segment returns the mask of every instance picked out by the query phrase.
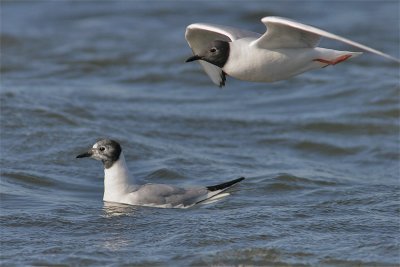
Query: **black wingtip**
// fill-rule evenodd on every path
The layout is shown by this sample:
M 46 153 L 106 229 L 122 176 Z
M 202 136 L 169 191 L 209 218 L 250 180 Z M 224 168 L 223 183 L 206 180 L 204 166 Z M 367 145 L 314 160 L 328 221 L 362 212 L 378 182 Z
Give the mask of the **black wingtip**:
M 221 80 L 219 86 L 221 89 L 224 85 L 225 87 L 226 77 L 226 73 L 223 71 L 222 71 L 220 76 L 221 78 Z
M 233 185 L 240 182 L 246 178 L 244 177 L 240 177 L 240 178 L 230 181 L 220 184 L 212 186 L 208 186 L 206 187 L 209 191 L 213 191 L 225 189 L 232 186 Z

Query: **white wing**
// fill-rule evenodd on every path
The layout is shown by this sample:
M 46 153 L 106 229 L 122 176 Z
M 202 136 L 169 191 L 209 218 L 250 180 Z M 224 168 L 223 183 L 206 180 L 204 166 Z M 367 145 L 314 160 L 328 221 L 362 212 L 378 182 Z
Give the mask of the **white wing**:
M 224 86 L 226 78 L 224 73 L 221 68 L 212 64 L 202 60 L 198 60 L 198 61 L 202 66 L 204 70 L 214 83 L 220 87 Z
M 382 52 L 372 48 L 350 40 L 346 38 L 336 35 L 312 26 L 307 25 L 288 19 L 280 17 L 264 17 L 261 21 L 267 26 L 267 32 L 251 44 L 266 49 L 289 48 L 311 48 L 317 46 L 321 37 L 324 37 L 343 42 L 350 45 L 361 49 L 384 57 L 397 62 L 400 62 L 400 60 Z
M 217 40 L 221 40 L 230 42 L 241 38 L 250 37 L 259 38 L 261 35 L 257 33 L 249 31 L 237 29 L 231 27 L 212 24 L 199 23 L 195 23 L 188 26 L 186 29 L 185 37 L 188 43 L 192 50 L 195 55 L 203 51 L 212 41 Z M 225 75 L 221 68 L 200 59 L 199 62 L 213 82 L 219 86 L 223 86 L 225 82 Z

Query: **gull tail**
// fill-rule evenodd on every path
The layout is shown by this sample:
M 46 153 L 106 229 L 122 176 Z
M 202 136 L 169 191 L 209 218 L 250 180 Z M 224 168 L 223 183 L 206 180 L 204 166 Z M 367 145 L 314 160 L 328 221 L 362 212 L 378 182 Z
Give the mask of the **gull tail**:
M 196 204 L 210 204 L 215 202 L 231 194 L 227 192 L 224 192 L 234 185 L 245 179 L 246 178 L 242 177 L 237 179 L 220 184 L 206 187 L 209 192 L 206 198 L 197 202 Z
M 230 181 L 220 184 L 212 186 L 208 186 L 206 187 L 209 191 L 213 192 L 214 191 L 221 190 L 225 190 L 232 186 L 233 185 L 240 182 L 246 178 L 242 177 L 231 181 Z

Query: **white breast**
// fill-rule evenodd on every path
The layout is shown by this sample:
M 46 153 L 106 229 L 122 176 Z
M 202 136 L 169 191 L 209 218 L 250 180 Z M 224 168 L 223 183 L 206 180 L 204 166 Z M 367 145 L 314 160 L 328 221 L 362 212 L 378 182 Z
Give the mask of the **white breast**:
M 105 175 L 104 180 L 104 193 L 103 200 L 105 201 L 112 202 L 127 203 L 126 199 L 129 193 L 135 190 L 135 183 L 129 173 L 125 160 L 123 153 L 121 153 L 120 158 L 109 168 L 104 170 Z

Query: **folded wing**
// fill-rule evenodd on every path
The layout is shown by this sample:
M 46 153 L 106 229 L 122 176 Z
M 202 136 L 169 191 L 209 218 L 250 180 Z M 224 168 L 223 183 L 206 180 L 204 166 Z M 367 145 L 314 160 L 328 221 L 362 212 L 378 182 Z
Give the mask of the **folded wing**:
M 146 184 L 134 191 L 137 201 L 142 205 L 146 205 L 164 207 L 188 207 L 200 203 L 207 203 L 207 200 L 219 198 L 215 196 L 223 197 L 230 194 L 224 194 L 225 191 L 234 185 L 245 179 L 242 177 L 234 180 L 213 186 L 192 188 L 183 188 L 162 184 Z
M 162 184 L 146 184 L 141 186 L 138 190 L 134 192 L 138 201 L 142 205 L 161 206 L 172 207 L 184 207 L 192 205 L 201 200 L 207 197 L 208 191 L 205 187 L 194 188 L 188 189 Z

